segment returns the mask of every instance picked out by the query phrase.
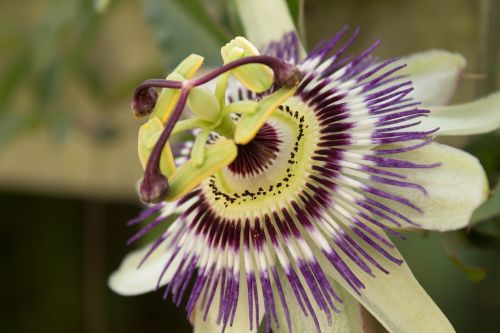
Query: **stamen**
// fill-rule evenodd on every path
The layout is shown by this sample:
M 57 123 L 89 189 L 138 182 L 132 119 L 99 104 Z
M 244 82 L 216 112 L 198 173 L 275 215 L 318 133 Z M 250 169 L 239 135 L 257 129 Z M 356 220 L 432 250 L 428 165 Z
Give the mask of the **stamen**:
M 300 82 L 303 76 L 303 74 L 298 67 L 275 57 L 263 55 L 259 55 L 257 56 L 251 56 L 242 58 L 231 62 L 220 67 L 200 78 L 192 81 L 193 86 L 198 86 L 206 83 L 226 72 L 238 67 L 249 64 L 262 64 L 267 66 L 273 70 L 275 83 L 279 86 L 292 87 Z
M 167 141 L 185 106 L 190 90 L 195 87 L 206 83 L 226 72 L 238 67 L 249 64 L 262 64 L 271 68 L 274 74 L 275 84 L 279 86 L 292 87 L 300 82 L 303 76 L 302 72 L 295 66 L 275 57 L 258 55 L 242 58 L 229 63 L 217 69 L 198 79 L 185 81 L 184 82 L 178 81 L 155 79 L 145 81 L 136 88 L 132 105 L 133 110 L 136 117 L 142 117 L 151 113 L 155 106 L 157 98 L 157 92 L 153 88 L 160 88 L 181 89 L 182 91 L 176 106 L 171 116 L 168 120 L 159 139 L 156 143 L 148 161 L 143 179 L 140 186 L 140 199 L 146 203 L 157 203 L 165 199 L 169 192 L 169 188 L 168 179 L 160 172 L 160 156 Z

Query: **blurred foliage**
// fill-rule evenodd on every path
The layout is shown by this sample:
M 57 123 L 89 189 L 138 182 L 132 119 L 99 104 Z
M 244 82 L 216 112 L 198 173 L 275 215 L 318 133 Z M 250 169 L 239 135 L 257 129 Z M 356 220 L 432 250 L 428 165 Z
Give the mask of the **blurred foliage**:
M 84 0 L 73 1 L 57 0 L 47 1 L 43 14 L 32 31 L 21 29 L 10 31 L 11 35 L 9 41 L 3 48 L 6 60 L 6 69 L 0 84 L 0 147 L 6 143 L 18 134 L 41 125 L 48 125 L 56 137 L 63 137 L 68 131 L 70 122 L 69 113 L 64 110 L 70 106 L 64 106 L 57 103 L 59 96 L 64 93 L 70 79 L 76 76 L 82 87 L 99 99 L 100 83 L 98 79 L 88 67 L 85 57 L 85 50 L 91 42 L 99 26 L 101 19 L 95 12 L 91 2 Z
M 231 35 L 222 17 L 215 17 L 209 14 L 204 2 L 200 0 L 185 1 L 181 0 L 145 0 L 145 11 L 147 20 L 154 33 L 160 49 L 163 55 L 165 64 L 169 69 L 176 65 L 190 53 L 204 54 L 206 64 L 211 65 L 215 65 L 219 63 L 220 53 L 220 45 L 228 41 Z
M 88 54 L 103 23 L 116 1 L 104 0 L 47 0 L 42 12 L 33 28 L 14 29 L 2 38 L 1 50 L 3 54 L 4 70 L 0 71 L 0 148 L 18 135 L 46 125 L 57 140 L 64 138 L 76 121 L 69 105 L 60 102 L 62 96 L 66 96 L 69 83 L 76 82 L 84 92 L 97 100 L 109 97 L 102 74 L 90 64 Z M 242 26 L 237 16 L 234 0 L 144 0 L 143 5 L 145 17 L 157 42 L 166 69 L 173 67 L 189 53 L 203 54 L 206 65 L 213 66 L 220 64 L 220 47 L 234 36 L 243 34 Z M 289 7 L 298 26 L 303 26 L 303 0 L 288 0 Z M 96 139 L 112 137 L 114 132 L 108 128 L 97 128 L 95 134 Z
M 500 215 L 500 191 L 498 185 L 494 191 L 494 194 L 490 197 L 488 201 L 486 202 L 475 211 L 471 219 L 471 223 L 476 224 L 483 221 L 488 220 Z
M 454 266 L 463 272 L 466 277 L 472 281 L 477 282 L 481 281 L 486 277 L 487 271 L 480 267 L 471 266 L 464 261 L 462 254 L 471 251 L 490 251 L 500 246 L 500 196 L 499 185 L 497 185 L 491 197 L 482 205 L 476 210 L 471 218 L 471 223 L 469 227 L 464 229 L 442 234 L 443 244 L 445 252 Z M 500 151 L 498 148 L 498 142 L 500 142 L 500 136 L 496 133 L 488 134 L 474 137 L 470 143 L 465 147 L 467 151 L 478 157 L 486 172 L 491 183 L 497 183 L 500 175 Z
M 451 232 L 443 234 L 444 246 L 445 252 L 450 260 L 454 265 L 456 267 L 462 271 L 469 280 L 476 282 L 483 280 L 486 276 L 486 272 L 484 268 L 470 266 L 465 263 L 459 252 L 461 247 L 464 242 L 464 235 L 460 232 Z

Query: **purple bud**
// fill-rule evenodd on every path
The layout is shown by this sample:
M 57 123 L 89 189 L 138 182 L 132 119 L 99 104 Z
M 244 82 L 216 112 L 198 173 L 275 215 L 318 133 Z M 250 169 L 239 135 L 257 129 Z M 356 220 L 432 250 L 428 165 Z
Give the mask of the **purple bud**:
M 159 173 L 146 173 L 145 176 L 141 182 L 139 191 L 140 193 L 140 197 L 142 201 L 149 204 L 158 203 L 164 200 L 168 194 L 169 190 L 169 184 L 167 178 L 163 175 Z
M 139 118 L 149 115 L 153 110 L 156 104 L 157 99 L 158 95 L 155 89 L 151 87 L 137 90 L 134 96 L 134 99 L 132 103 L 132 109 L 136 117 Z
M 299 68 L 292 64 L 282 61 L 281 61 L 273 67 L 273 70 L 275 78 L 275 82 L 278 86 L 291 88 L 296 85 L 301 81 L 303 77 L 303 73 L 299 69 Z

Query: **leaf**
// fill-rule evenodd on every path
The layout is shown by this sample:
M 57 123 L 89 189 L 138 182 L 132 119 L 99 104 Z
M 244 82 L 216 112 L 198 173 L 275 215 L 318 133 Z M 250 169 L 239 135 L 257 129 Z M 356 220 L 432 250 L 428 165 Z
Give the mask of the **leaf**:
M 500 185 L 498 185 L 494 193 L 486 202 L 476 209 L 472 216 L 471 220 L 471 224 L 475 224 L 492 218 L 500 215 Z
M 173 67 L 187 55 L 194 52 L 195 53 L 202 54 L 209 65 L 220 64 L 219 47 L 229 39 L 229 36 L 221 26 L 219 25 L 209 16 L 200 0 L 185 1 L 179 0 L 145 0 L 145 12 L 146 18 L 153 30 L 166 64 L 169 67 Z
M 299 35 L 302 41 L 306 41 L 305 35 L 306 37 L 305 26 L 305 19 L 304 10 L 305 0 L 287 0 L 287 4 L 294 23 L 297 28 L 298 32 Z
M 486 273 L 485 269 L 478 267 L 470 266 L 465 263 L 461 257 L 459 253 L 459 249 L 463 242 L 460 231 L 443 234 L 444 245 L 445 251 L 448 257 L 454 266 L 461 270 L 468 279 L 475 282 L 480 282 L 486 277 Z

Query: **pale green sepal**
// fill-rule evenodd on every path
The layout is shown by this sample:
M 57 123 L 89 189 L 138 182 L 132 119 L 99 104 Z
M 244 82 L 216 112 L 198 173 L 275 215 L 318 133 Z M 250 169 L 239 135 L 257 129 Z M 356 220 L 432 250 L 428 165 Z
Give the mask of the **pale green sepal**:
M 238 144 L 246 144 L 252 140 L 268 118 L 283 102 L 294 94 L 296 89 L 294 88 L 283 88 L 264 98 L 260 101 L 256 111 L 250 114 L 244 114 L 237 124 L 235 136 L 235 142 Z
M 203 87 L 195 87 L 190 90 L 187 102 L 187 104 L 190 110 L 199 117 L 204 120 L 210 121 L 214 121 L 218 118 L 220 111 L 220 106 L 218 101 L 216 97 L 207 89 Z
M 407 177 L 404 181 L 421 185 L 427 190 L 427 196 L 418 190 L 405 188 L 383 184 L 379 184 L 378 188 L 385 191 L 408 199 L 418 207 L 422 209 L 423 213 L 419 213 L 413 209 L 386 199 L 382 201 L 404 215 L 424 229 L 444 231 L 459 229 L 468 225 L 472 214 L 488 197 L 489 187 L 487 178 L 484 170 L 477 158 L 461 150 L 437 143 L 432 143 L 417 150 L 406 153 L 392 155 L 389 157 L 404 160 L 409 160 L 415 163 L 424 164 L 432 164 L 440 161 L 441 165 L 433 168 L 413 169 L 396 169 L 392 170 Z M 402 144 L 388 146 L 387 148 L 402 147 Z
M 150 117 L 158 117 L 163 123 L 167 122 L 180 96 L 181 89 L 168 89 L 162 89 L 152 113 Z M 196 73 L 203 63 L 204 58 L 195 54 L 191 54 L 179 64 L 173 72 L 167 76 L 167 80 L 182 81 L 191 79 Z
M 332 309 L 332 325 L 329 325 L 326 315 L 318 306 L 315 301 L 311 303 L 317 316 L 321 332 L 336 333 L 360 333 L 364 332 L 360 303 L 354 298 L 345 289 L 332 279 L 330 279 L 331 286 L 343 301 L 343 303 L 337 302 L 336 306 L 341 311 L 335 314 Z M 316 332 L 316 327 L 311 316 L 306 317 L 303 312 L 296 299 L 293 291 L 284 272 L 280 269 L 277 270 L 279 275 L 291 320 L 292 333 L 305 333 Z M 274 303 L 276 304 L 276 310 L 279 322 L 279 328 L 273 319 L 271 322 L 271 328 L 274 333 L 289 333 L 285 313 L 278 297 L 275 295 Z M 306 292 L 310 300 L 315 299 L 306 287 Z
M 153 117 L 140 127 L 138 134 L 138 153 L 141 164 L 144 170 L 146 168 L 146 164 L 153 149 L 163 130 L 163 125 L 157 117 Z M 176 170 L 174 159 L 169 142 L 167 142 L 164 147 L 161 155 L 160 164 L 160 169 L 162 173 L 168 177 L 172 175 Z
M 369 246 L 355 235 L 351 233 L 351 237 L 372 257 L 390 273 L 386 274 L 374 268 L 375 277 L 370 276 L 354 264 L 348 265 L 354 274 L 362 281 L 365 287 L 358 295 L 340 276 L 323 257 L 319 257 L 323 267 L 330 267 L 326 272 L 347 290 L 354 297 L 391 333 L 451 333 L 455 331 L 450 322 L 414 277 L 406 262 L 399 265 L 389 260 L 383 255 Z M 393 257 L 401 259 L 401 255 L 395 247 L 391 249 L 385 248 Z M 346 262 L 350 261 L 339 249 L 339 254 Z
M 178 168 L 174 175 L 169 180 L 170 189 L 166 201 L 172 201 L 177 200 L 197 186 L 205 179 L 219 170 L 230 164 L 237 157 L 237 149 L 235 144 L 230 140 L 222 138 L 217 143 L 206 146 L 205 157 L 203 164 L 199 166 L 191 159 Z
M 402 69 L 399 73 L 409 75 L 409 78 L 413 83 L 414 90 L 413 95 L 414 99 L 421 102 L 426 105 L 443 105 L 449 103 L 455 91 L 462 72 L 466 65 L 466 60 L 461 54 L 440 50 L 430 50 L 409 55 L 403 58 L 402 62 L 407 64 L 406 68 Z
M 297 30 L 294 24 L 287 5 L 284 0 L 254 0 L 250 1 L 246 0 L 236 0 L 236 4 L 239 16 L 243 24 L 246 36 L 255 45 L 260 48 L 264 48 L 269 42 L 280 40 L 284 34 Z M 303 46 L 299 45 L 301 56 L 305 54 Z
M 467 135 L 480 134 L 490 132 L 500 128 L 500 93 L 498 92 L 468 103 L 446 106 L 431 106 L 427 107 L 431 112 L 427 118 L 422 119 L 422 123 L 411 129 L 424 131 L 434 129 L 438 127 L 440 128 L 436 135 Z
M 272 86 L 274 78 L 273 77 L 273 71 L 267 66 L 260 64 L 247 64 L 233 69 L 232 72 L 241 83 L 248 89 L 255 92 L 262 92 L 267 90 Z M 221 49 L 221 54 L 225 64 L 229 63 L 235 60 L 234 50 L 242 57 L 244 57 L 259 55 L 258 49 L 243 37 L 236 37 L 224 46 Z M 244 53 L 240 53 L 242 49 Z

